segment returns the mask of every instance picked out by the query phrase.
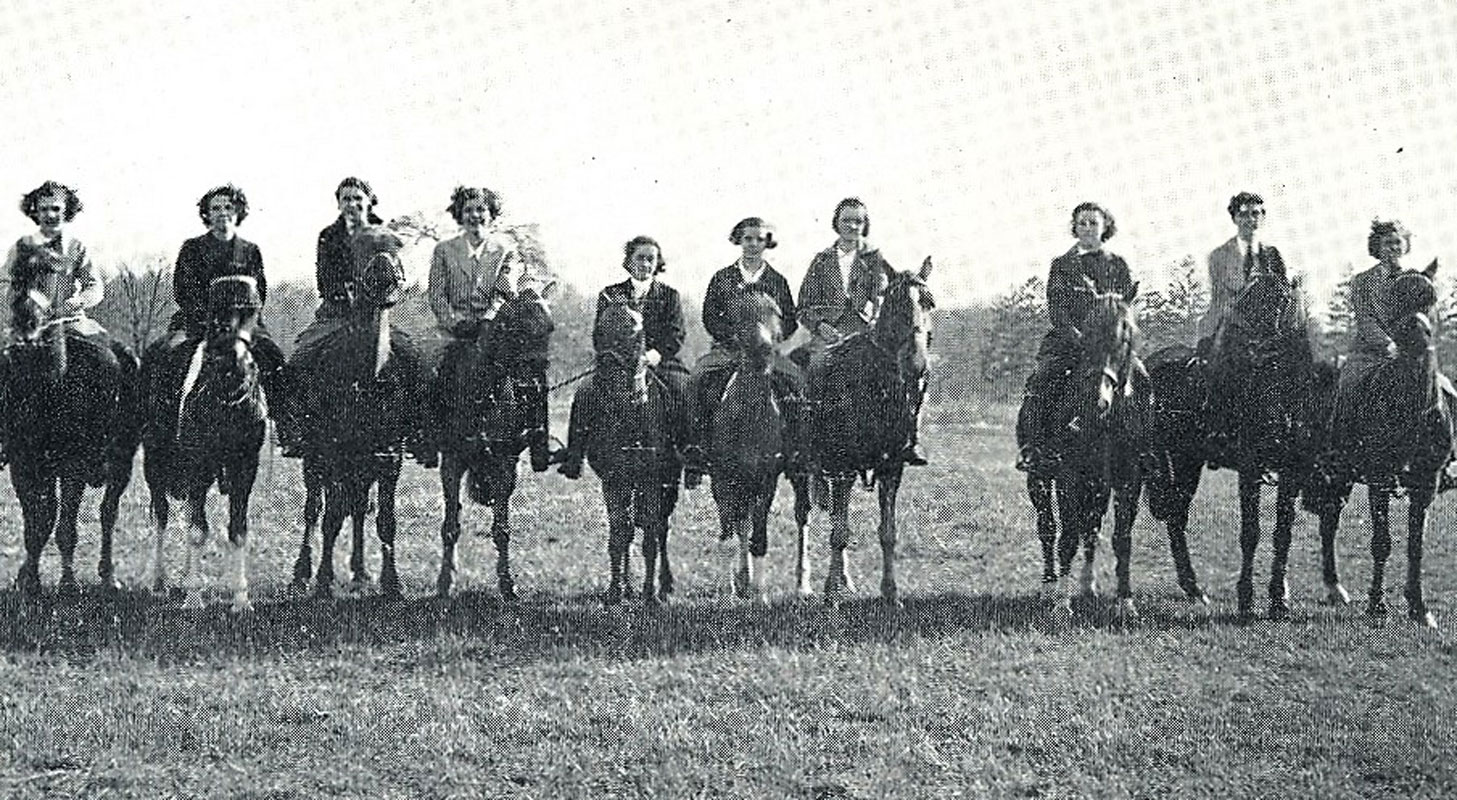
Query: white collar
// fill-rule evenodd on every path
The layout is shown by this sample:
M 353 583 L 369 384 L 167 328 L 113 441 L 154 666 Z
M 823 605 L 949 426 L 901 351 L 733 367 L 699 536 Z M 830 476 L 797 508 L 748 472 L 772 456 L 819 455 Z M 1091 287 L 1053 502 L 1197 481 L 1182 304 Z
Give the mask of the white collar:
M 33 246 L 43 247 L 52 240 L 38 228 L 29 236 L 29 241 Z M 73 237 L 69 233 L 67 230 L 63 229 L 57 235 L 61 245 L 61 250 L 63 253 L 68 249 Z
M 632 291 L 632 295 L 634 299 L 641 299 L 648 293 L 656 278 L 650 278 L 644 281 L 640 281 L 633 277 L 629 276 L 629 281 Z
M 1247 242 L 1237 236 L 1236 239 L 1241 255 L 1243 256 L 1252 250 L 1258 253 L 1260 249 L 1260 241 L 1258 237 L 1254 238 Z
M 745 283 L 756 283 L 762 276 L 769 265 L 767 261 L 761 258 L 759 266 L 755 271 L 751 273 L 745 270 L 742 258 L 735 262 L 740 275 L 743 279 Z
M 1092 253 L 1102 253 L 1104 249 L 1100 247 L 1096 249 L 1086 249 L 1080 244 L 1075 244 L 1076 255 L 1080 257 Z
M 461 237 L 462 242 L 469 256 L 475 259 L 481 259 L 483 256 L 490 242 L 490 236 L 483 236 L 481 243 L 477 246 L 472 246 L 469 241 L 468 235 L 463 233 Z

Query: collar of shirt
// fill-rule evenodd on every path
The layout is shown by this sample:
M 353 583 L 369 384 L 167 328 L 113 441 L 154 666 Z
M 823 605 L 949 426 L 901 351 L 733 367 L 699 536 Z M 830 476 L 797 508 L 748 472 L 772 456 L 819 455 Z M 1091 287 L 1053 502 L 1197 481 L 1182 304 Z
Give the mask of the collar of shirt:
M 1093 253 L 1101 254 L 1103 252 L 1102 248 L 1091 249 L 1085 248 L 1080 244 L 1075 247 L 1077 256 L 1080 257 Z
M 463 242 L 466 246 L 468 254 L 471 258 L 480 261 L 483 257 L 490 240 L 489 237 L 483 237 L 479 245 L 475 246 L 470 245 L 469 237 L 463 237 Z
M 1240 256 L 1242 260 L 1247 257 L 1252 248 L 1255 253 L 1259 253 L 1260 243 L 1258 239 L 1253 239 L 1249 241 L 1236 237 L 1237 244 L 1240 252 Z
M 647 294 L 654 282 L 655 278 L 650 278 L 644 281 L 640 281 L 630 276 L 629 281 L 631 288 L 633 299 L 642 299 Z
M 29 243 L 37 247 L 48 247 L 52 241 L 58 240 L 60 245 L 60 250 L 63 254 L 68 250 L 73 238 L 63 228 L 55 237 L 51 237 L 38 230 L 31 234 L 29 238 Z
M 761 260 L 757 269 L 752 272 L 747 271 L 741 258 L 737 263 L 739 273 L 745 284 L 755 283 L 761 278 L 768 266 L 768 261 Z

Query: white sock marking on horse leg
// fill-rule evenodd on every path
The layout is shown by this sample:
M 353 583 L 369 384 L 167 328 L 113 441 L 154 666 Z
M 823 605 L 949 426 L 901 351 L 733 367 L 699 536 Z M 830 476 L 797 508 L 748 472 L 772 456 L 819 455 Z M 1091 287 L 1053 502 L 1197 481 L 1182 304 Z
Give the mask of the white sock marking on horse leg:
M 166 576 L 164 562 L 164 540 L 167 526 L 160 524 L 154 518 L 153 523 L 153 542 L 152 555 L 148 585 L 155 591 L 166 591 Z
M 376 338 L 374 373 L 375 378 L 379 375 L 388 361 L 391 353 L 391 347 L 389 317 L 389 309 L 380 309 L 376 329 L 377 333 Z
M 247 576 L 247 561 L 248 539 L 229 547 L 232 557 L 232 570 L 233 612 L 244 612 L 252 609 L 249 597 L 249 588 Z
M 750 556 L 750 588 L 751 598 L 760 602 L 767 602 L 767 597 L 763 585 L 763 568 L 764 556 Z

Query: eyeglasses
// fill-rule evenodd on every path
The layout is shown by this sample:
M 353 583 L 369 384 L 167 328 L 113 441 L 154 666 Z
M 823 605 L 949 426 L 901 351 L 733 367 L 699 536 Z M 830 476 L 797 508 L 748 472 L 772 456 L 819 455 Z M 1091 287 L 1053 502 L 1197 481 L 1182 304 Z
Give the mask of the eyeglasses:
M 1243 208 L 1236 212 L 1238 216 L 1261 217 L 1266 216 L 1266 210 L 1262 208 Z
M 741 241 L 750 242 L 763 242 L 768 240 L 768 237 L 758 236 L 746 236 L 741 236 Z

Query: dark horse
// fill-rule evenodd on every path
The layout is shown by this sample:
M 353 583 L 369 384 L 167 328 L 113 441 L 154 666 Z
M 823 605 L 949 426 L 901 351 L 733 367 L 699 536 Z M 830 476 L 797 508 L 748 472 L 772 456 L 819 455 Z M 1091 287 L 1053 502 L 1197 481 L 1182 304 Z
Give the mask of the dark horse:
M 1138 459 L 1146 424 L 1149 389 L 1136 369 L 1137 316 L 1131 304 L 1138 288 L 1132 286 L 1127 293 L 1098 293 L 1088 284 L 1090 300 L 1078 346 L 1077 368 L 1059 403 L 1054 404 L 1051 442 L 1061 456 L 1045 469 L 1028 472 L 1028 494 L 1035 509 L 1044 564 L 1043 585 L 1050 587 L 1069 580 L 1073 560 L 1082 545 L 1084 557 L 1080 583 L 1083 594 L 1095 595 L 1094 557 L 1102 521 L 1112 499 L 1114 514 L 1112 542 L 1116 560 L 1117 597 L 1120 614 L 1136 615 L 1130 584 L 1131 531 L 1136 518 L 1142 485 Z M 1071 612 L 1071 590 L 1061 590 L 1060 611 Z
M 1262 533 L 1260 517 L 1261 486 L 1272 482 L 1276 487 L 1275 521 L 1269 594 L 1271 619 L 1289 617 L 1287 571 L 1295 504 L 1311 465 L 1311 438 L 1316 386 L 1330 380 L 1330 370 L 1314 363 L 1299 286 L 1281 274 L 1254 276 L 1237 296 L 1220 332 L 1216 356 L 1207 369 L 1185 349 L 1178 353 L 1163 351 L 1150 357 L 1155 415 L 1147 479 L 1150 509 L 1155 517 L 1166 524 L 1180 586 L 1191 600 L 1208 603 L 1189 558 L 1186 535 L 1189 510 L 1206 460 L 1205 381 L 1214 381 L 1230 414 L 1230 449 L 1223 459 L 1239 473 L 1241 572 L 1236 586 L 1239 617 L 1249 618 L 1253 601 L 1253 562 Z
M 535 421 L 524 382 L 538 379 L 522 366 L 527 360 L 544 356 L 554 324 L 542 293 L 527 289 L 511 296 L 457 363 L 451 385 L 440 387 L 449 406 L 441 442 L 440 476 L 444 498 L 444 517 L 441 528 L 442 556 L 436 592 L 442 597 L 449 595 L 456 570 L 455 552 L 461 533 L 461 485 L 463 477 L 471 500 L 492 508 L 492 536 L 497 553 L 498 586 L 502 599 L 514 600 L 516 596 L 509 555 L 511 533 L 510 502 L 517 483 L 517 464 Z
M 377 487 L 378 509 L 375 528 L 381 545 L 380 592 L 387 597 L 398 597 L 402 591 L 395 564 L 396 492 L 406 444 L 419 441 L 424 385 L 420 352 L 408 335 L 390 326 L 391 308 L 400 300 L 404 269 L 390 244 L 398 242 L 387 232 L 363 230 L 352 241 L 362 265 L 356 278 L 350 312 L 340 329 L 289 363 L 291 379 L 296 387 L 304 441 L 303 474 L 306 491 L 304 535 L 294 570 L 293 589 L 305 589 L 312 571 L 311 534 L 323 496 L 322 547 L 314 589 L 321 596 L 332 596 L 334 577 L 333 550 L 346 516 L 352 520 L 353 547 L 350 565 L 356 588 L 367 585 L 370 579 L 364 563 L 364 530 L 371 486 Z
M 815 466 L 827 485 L 831 523 L 829 564 L 824 585 L 825 602 L 837 606 L 850 589 L 844 555 L 850 539 L 849 510 L 850 494 L 857 474 L 878 486 L 880 515 L 879 534 L 883 559 L 881 595 L 889 603 L 899 603 L 895 574 L 896 502 L 905 463 L 899 458 L 914 420 L 915 406 L 927 373 L 927 351 L 931 330 L 930 309 L 934 306 L 925 282 L 933 267 L 929 256 L 918 272 L 896 272 L 885 287 L 873 328 L 834 345 L 810 370 L 808 396 L 812 411 L 808 441 Z
M 608 550 L 611 581 L 602 601 L 607 605 L 617 605 L 632 590 L 627 586 L 631 544 L 637 529 L 643 532 L 642 550 L 645 563 L 643 598 L 650 605 L 665 599 L 675 588 L 667 553 L 669 518 L 677 503 L 681 463 L 671 439 L 668 422 L 670 398 L 667 388 L 647 370 L 642 316 L 625 303 L 611 303 L 602 310 L 594 326 L 596 366 L 590 387 L 600 412 L 600 422 L 591 428 L 586 444 L 587 461 L 600 479 L 609 522 Z
M 207 495 L 214 482 L 229 501 L 228 543 L 233 611 L 251 609 L 247 584 L 248 504 L 257 473 L 267 410 L 249 343 L 261 304 L 257 285 L 247 276 L 226 276 L 215 279 L 209 287 L 210 321 L 204 341 L 168 349 L 165 340 L 150 348 L 142 366 L 145 393 L 144 470 L 150 493 L 155 538 L 152 565 L 152 590 L 161 593 L 167 586 L 162 547 L 169 520 L 170 498 L 185 500 L 188 508 L 187 552 L 182 585 L 188 592 L 186 605 L 190 608 L 202 607 L 204 582 L 199 562 L 211 532 L 206 515 Z
M 775 349 L 782 339 L 779 305 L 770 295 L 752 290 L 742 297 L 736 340 L 739 355 L 712 416 L 708 455 L 713 496 L 717 506 L 723 539 L 736 538 L 740 547 L 732 584 L 739 597 L 763 599 L 762 560 L 767 551 L 768 516 L 781 473 L 785 470 L 791 445 L 792 416 L 799 413 L 798 403 L 786 408 L 775 385 Z
M 1351 396 L 1364 399 L 1348 408 L 1332 408 L 1331 424 L 1321 431 L 1320 458 L 1304 495 L 1307 509 L 1319 515 L 1324 578 L 1331 601 L 1340 602 L 1347 598 L 1338 577 L 1334 544 L 1341 511 L 1356 481 L 1367 484 L 1372 527 L 1372 575 L 1366 612 L 1375 619 L 1387 616 L 1383 585 L 1385 564 L 1392 549 L 1388 511 L 1391 498 L 1405 488 L 1409 501 L 1405 598 L 1409 618 L 1429 628 L 1437 625 L 1424 600 L 1421 571 L 1427 511 L 1439 487 L 1443 470 L 1451 460 L 1454 437 L 1451 386 L 1439 371 L 1430 314 L 1437 297 L 1432 283 L 1438 264 L 1434 261 L 1424 272 L 1403 271 L 1392 288 L 1394 320 L 1390 329 L 1398 350 L 1395 358 L 1375 367 Z
M 21 592 L 31 594 L 40 592 L 39 559 L 53 532 L 63 561 L 59 589 L 67 594 L 78 591 L 73 564 L 79 510 L 87 484 L 105 487 L 100 514 L 102 540 L 98 574 L 103 590 L 119 589 L 113 566 L 112 542 L 121 495 L 129 483 L 138 442 L 136 421 L 129 418 L 129 404 L 122 402 L 123 378 L 121 367 L 96 344 L 70 329 L 71 324 L 91 322 L 77 317 L 52 317 L 48 301 L 38 292 L 19 296 L 13 306 L 16 341 L 7 347 L 6 406 L 6 420 L 12 483 L 22 507 L 26 556 L 15 583 Z

